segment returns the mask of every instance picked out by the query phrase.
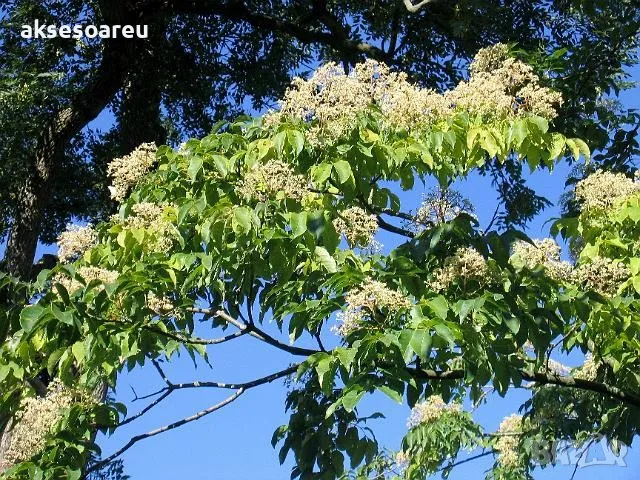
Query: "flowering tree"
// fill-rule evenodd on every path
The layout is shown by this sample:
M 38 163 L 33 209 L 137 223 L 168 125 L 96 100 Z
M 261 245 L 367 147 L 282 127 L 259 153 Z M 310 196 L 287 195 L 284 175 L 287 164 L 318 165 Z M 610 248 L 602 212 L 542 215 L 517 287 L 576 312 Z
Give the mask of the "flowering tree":
M 347 74 L 333 63 L 323 66 L 309 80 L 295 79 L 277 111 L 257 120 L 218 125 L 217 132 L 174 149 L 146 144 L 110 164 L 111 196 L 120 203 L 119 213 L 100 225 L 71 228 L 59 238 L 61 263 L 30 285 L 2 277 L 7 293 L 32 300 L 29 307 L 6 311 L 9 340 L 0 349 L 0 410 L 19 418 L 11 447 L 2 460 L 5 478 L 81 478 L 99 470 L 138 442 L 219 410 L 249 391 L 279 379 L 292 378 L 286 404 L 291 420 L 276 430 L 273 439 L 282 460 L 291 454 L 295 460 L 293 478 L 420 478 L 453 467 L 461 449 L 477 449 L 496 456 L 492 478 L 529 478 L 539 444 L 561 438 L 588 442 L 598 434 L 629 443 L 639 426 L 638 325 L 640 196 L 638 183 L 622 174 L 596 172 L 575 187 L 580 215 L 556 221 L 552 230 L 570 242 L 576 261 L 564 262 L 553 239 L 533 240 L 513 229 L 480 229 L 470 204 L 449 187 L 492 159 L 523 162 L 532 170 L 550 170 L 566 155 L 588 159 L 590 150 L 582 140 L 566 137 L 550 128 L 561 100 L 526 64 L 512 58 L 504 45 L 481 50 L 471 66 L 471 78 L 443 94 L 420 88 L 379 62 L 366 61 Z M 176 384 L 165 374 L 162 364 L 182 351 L 205 357 L 214 354 L 216 345 L 246 336 L 290 354 L 293 363 L 269 375 L 242 383 L 194 382 Z M 227 400 L 134 439 L 87 468 L 96 428 L 109 432 L 136 420 L 179 389 L 229 389 Z M 378 391 L 413 407 L 406 435 L 400 446 L 383 446 L 360 425 L 367 420 L 356 408 L 363 396 Z M 129 413 L 103 394 L 105 384 L 113 385 L 120 371 L 148 363 L 154 365 L 165 384 L 138 413 Z M 468 397 L 475 406 L 523 385 L 532 392 L 521 417 L 507 412 L 498 432 L 486 432 L 461 402 Z M 414 183 L 432 178 L 440 185 L 414 213 L 403 209 L 397 190 L 416 191 Z M 586 353 L 584 366 L 568 369 L 553 358 L 575 350 Z M 374 240 L 379 228 L 398 236 L 397 245 L 384 255 Z M 272 319 L 287 339 L 271 336 L 262 325 Z M 212 331 L 210 339 L 194 335 L 196 321 Z M 302 337 L 313 338 L 317 348 L 298 345 Z

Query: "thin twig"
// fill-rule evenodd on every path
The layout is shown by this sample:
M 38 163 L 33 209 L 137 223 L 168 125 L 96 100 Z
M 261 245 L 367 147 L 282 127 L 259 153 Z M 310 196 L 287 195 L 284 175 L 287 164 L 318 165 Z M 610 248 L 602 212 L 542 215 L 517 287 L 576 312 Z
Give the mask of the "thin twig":
M 477 459 L 482 458 L 491 454 L 493 454 L 493 450 L 488 450 L 476 455 L 454 463 L 448 465 L 441 468 L 436 471 L 436 473 L 449 469 L 451 469 L 463 464 L 473 461 Z
M 167 390 L 159 397 L 144 408 L 141 411 L 117 424 L 116 427 L 120 427 L 132 422 L 142 416 L 154 407 L 156 406 L 169 396 L 174 390 Z
M 199 419 L 231 403 L 244 393 L 245 389 L 241 388 L 232 395 L 221 402 L 199 412 L 193 415 L 143 434 L 132 437 L 124 446 L 103 460 L 95 464 L 87 471 L 87 475 L 99 469 L 120 456 L 138 442 L 144 439 L 152 437 Z
M 245 331 L 251 336 L 279 349 L 294 355 L 304 356 L 308 356 L 319 352 L 319 350 L 304 348 L 285 344 L 279 341 L 262 330 L 255 325 L 242 322 L 234 318 L 222 310 L 217 310 L 193 307 L 188 309 L 192 313 L 200 313 L 217 317 L 234 326 L 240 330 Z

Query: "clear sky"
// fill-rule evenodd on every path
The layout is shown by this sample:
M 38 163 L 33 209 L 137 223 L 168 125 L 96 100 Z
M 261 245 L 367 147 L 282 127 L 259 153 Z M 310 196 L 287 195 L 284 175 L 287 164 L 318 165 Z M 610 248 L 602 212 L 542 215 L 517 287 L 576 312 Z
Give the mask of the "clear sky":
M 241 398 L 217 412 L 198 421 L 139 443 L 123 455 L 126 471 L 133 480 L 182 478 L 194 480 L 246 480 L 250 479 L 273 480 L 288 479 L 292 463 L 289 458 L 283 467 L 279 465 L 277 453 L 270 445 L 271 435 L 276 427 L 288 421 L 284 409 L 285 388 L 282 381 L 246 392 Z M 199 362 L 197 370 L 187 355 L 165 369 L 173 381 L 211 380 L 239 382 L 249 380 L 284 368 L 296 359 L 250 338 L 244 337 L 229 343 L 209 348 L 212 369 Z M 194 391 L 180 391 L 139 420 L 121 429 L 111 438 L 100 437 L 99 442 L 106 455 L 120 447 L 133 435 L 151 430 L 189 415 L 218 402 L 230 392 L 198 389 Z M 387 416 L 372 425 L 381 444 L 396 450 L 405 431 L 409 409 L 380 394 L 364 399 L 360 406 L 360 414 L 381 411 Z M 148 394 L 163 385 L 154 368 L 145 368 L 120 376 L 116 392 L 118 400 L 127 404 L 132 414 L 144 406 L 144 402 L 133 402 L 133 389 L 140 395 Z M 486 179 L 474 176 L 457 186 L 474 204 L 482 226 L 487 224 L 496 206 L 495 194 Z M 527 393 L 517 390 L 505 399 L 493 395 L 487 404 L 473 414 L 487 429 L 496 429 L 503 417 L 516 412 Z M 600 479 L 603 474 L 619 480 L 639 478 L 636 472 L 640 467 L 639 449 L 632 448 L 626 457 L 627 467 L 611 466 L 595 466 L 579 469 L 575 477 L 579 480 Z M 537 191 L 555 202 L 562 190 L 568 170 L 563 164 L 550 175 L 544 172 L 535 174 L 529 179 Z M 491 457 L 462 465 L 449 476 L 454 480 L 482 478 L 492 461 Z M 543 222 L 559 214 L 557 208 L 549 208 L 531 224 L 528 233 L 533 237 L 548 236 L 548 226 Z M 536 472 L 535 479 L 571 478 L 574 466 L 562 466 Z M 622 99 L 625 104 L 640 109 L 640 88 L 624 93 Z M 382 234 L 379 239 L 387 249 L 398 243 L 390 234 Z M 403 196 L 409 208 L 417 206 L 421 195 Z M 109 116 L 102 116 L 93 126 L 108 128 Z M 633 71 L 634 79 L 640 79 L 640 68 Z M 40 246 L 39 254 L 52 248 Z M 594 451 L 596 457 L 603 458 L 602 452 Z M 277 334 L 272 324 L 267 329 Z M 337 338 L 329 338 L 329 342 L 336 342 Z

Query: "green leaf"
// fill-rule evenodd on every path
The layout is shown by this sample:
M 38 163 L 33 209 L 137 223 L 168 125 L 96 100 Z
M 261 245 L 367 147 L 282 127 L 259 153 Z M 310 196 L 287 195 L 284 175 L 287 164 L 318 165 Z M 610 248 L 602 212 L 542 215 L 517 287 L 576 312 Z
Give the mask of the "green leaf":
M 318 186 L 322 186 L 329 178 L 331 174 L 332 165 L 327 163 L 322 163 L 313 167 L 312 172 L 312 177 L 314 185 Z
M 23 309 L 20 314 L 20 323 L 23 329 L 26 333 L 30 333 L 36 326 L 41 320 L 44 316 L 44 308 L 39 305 L 30 305 Z
M 287 139 L 287 132 L 285 131 L 280 131 L 273 139 L 276 150 L 279 155 L 283 155 L 285 143 Z
M 191 180 L 195 180 L 203 165 L 203 158 L 198 156 L 194 156 L 191 160 L 189 166 L 187 170 L 188 175 Z
M 314 254 L 315 256 L 315 260 L 319 262 L 329 273 L 333 273 L 337 272 L 337 264 L 335 260 L 324 247 L 316 246 Z
M 317 363 L 315 367 L 321 387 L 325 392 L 330 391 L 333 384 L 334 358 L 328 355 L 326 355 Z
M 296 238 L 304 234 L 307 230 L 307 212 L 301 212 L 299 213 L 290 213 L 290 220 L 292 231 L 292 237 Z
M 520 320 L 516 317 L 512 317 L 510 318 L 506 318 L 505 317 L 504 322 L 509 329 L 514 333 L 512 334 L 516 334 L 519 332 L 520 328 Z
M 450 329 L 446 325 L 442 324 L 436 324 L 434 327 L 438 335 L 439 336 L 444 339 L 448 342 L 452 349 L 455 345 L 454 336 Z
M 351 412 L 359 402 L 364 395 L 365 391 L 358 389 L 349 389 L 349 391 L 343 395 L 342 400 L 342 404 L 345 409 L 349 412 Z
M 384 393 L 397 403 L 402 405 L 403 401 L 403 392 L 398 391 L 398 390 L 386 385 L 383 385 L 378 387 L 379 390 Z M 405 384 L 401 384 L 402 386 Z
M 480 137 L 480 144 L 483 149 L 488 153 L 490 157 L 495 157 L 499 151 L 499 147 L 496 141 L 491 132 L 487 131 L 483 131 Z
M 228 159 L 221 155 L 212 155 L 212 161 L 214 166 L 219 173 L 225 178 L 228 173 Z
M 287 140 L 292 149 L 294 156 L 298 156 L 302 152 L 304 148 L 305 138 L 303 133 L 297 130 L 287 130 Z
M 248 233 L 251 229 L 251 224 L 252 212 L 246 207 L 239 207 L 234 210 L 234 215 L 232 221 L 232 227 L 235 233 L 241 234 Z
M 85 356 L 85 350 L 84 343 L 81 341 L 77 341 L 72 347 L 72 352 L 74 357 L 79 364 L 83 363 Z
M 549 124 L 547 120 L 545 118 L 537 116 L 534 116 L 529 118 L 529 120 L 530 124 L 534 125 L 537 129 L 540 134 L 543 134 L 547 132 L 549 128 Z
M 334 353 L 338 358 L 340 362 L 346 369 L 350 369 L 352 363 L 354 359 L 357 352 L 357 348 L 348 348 L 338 347 L 334 349 Z
M 560 157 L 564 153 L 566 145 L 566 140 L 564 136 L 557 133 L 552 133 L 551 147 L 549 153 L 551 159 L 556 159 Z
M 339 183 L 342 184 L 346 183 L 353 177 L 353 173 L 350 165 L 347 161 L 343 160 L 339 160 L 333 164 L 333 170 L 336 172 Z
M 426 359 L 429 355 L 432 343 L 432 339 L 431 335 L 429 331 L 424 329 L 418 329 L 413 331 L 409 344 L 414 352 L 422 359 Z
M 438 318 L 445 320 L 447 319 L 447 315 L 449 308 L 448 302 L 444 296 L 439 295 L 427 301 L 428 305 Z

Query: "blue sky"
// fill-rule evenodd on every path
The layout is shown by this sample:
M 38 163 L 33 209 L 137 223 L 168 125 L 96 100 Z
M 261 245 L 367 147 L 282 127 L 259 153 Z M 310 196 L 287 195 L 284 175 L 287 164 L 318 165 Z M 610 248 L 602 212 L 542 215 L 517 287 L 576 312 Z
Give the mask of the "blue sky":
M 282 381 L 277 382 L 249 391 L 236 401 L 217 412 L 198 421 L 139 443 L 123 455 L 126 471 L 133 480 L 186 478 L 194 480 L 241 480 L 250 479 L 277 480 L 290 478 L 291 458 L 282 467 L 269 442 L 276 427 L 288 421 L 283 407 L 286 391 Z M 172 381 L 210 380 L 239 382 L 253 379 L 286 367 L 295 359 L 247 336 L 231 342 L 209 348 L 212 369 L 199 362 L 196 369 L 187 355 L 165 368 Z M 119 448 L 133 435 L 151 430 L 189 415 L 218 402 L 231 392 L 197 389 L 192 391 L 180 391 L 140 419 L 123 428 L 110 438 L 100 437 L 99 441 L 106 455 Z M 382 411 L 386 417 L 372 425 L 382 446 L 397 449 L 405 432 L 409 408 L 396 404 L 383 395 L 374 395 L 361 402 L 360 414 Z M 116 389 L 117 399 L 127 404 L 132 414 L 144 406 L 145 402 L 133 402 L 133 387 L 139 396 L 162 388 L 162 382 L 153 368 L 146 367 L 121 376 Z M 473 202 L 482 225 L 486 225 L 491 217 L 496 204 L 495 194 L 486 179 L 474 176 L 457 186 Z M 493 395 L 487 404 L 473 414 L 488 429 L 496 429 L 502 418 L 516 411 L 527 394 L 517 390 L 504 399 Z M 578 470 L 575 478 L 579 480 L 596 479 L 605 474 L 621 480 L 637 478 L 636 470 L 640 468 L 640 453 L 632 447 L 626 458 L 627 468 L 595 466 Z M 563 164 L 551 174 L 543 172 L 532 175 L 530 181 L 537 191 L 556 202 L 562 189 L 569 169 Z M 493 461 L 489 458 L 468 463 L 455 470 L 449 478 L 455 480 L 480 478 Z M 559 214 L 556 207 L 548 209 L 530 225 L 528 232 L 532 237 L 548 236 L 546 220 Z M 571 478 L 574 466 L 563 466 L 538 472 L 535 479 Z M 622 100 L 625 105 L 640 109 L 640 88 L 623 93 Z M 407 209 L 417 206 L 421 197 L 415 193 L 402 195 Z M 398 243 L 390 234 L 381 234 L 379 240 L 388 248 Z M 104 116 L 94 122 L 93 127 L 108 128 L 109 116 Z M 640 67 L 632 71 L 634 79 L 640 79 Z M 268 324 L 264 327 L 275 335 L 278 331 Z M 40 246 L 39 252 L 52 251 L 51 247 Z M 335 343 L 336 339 L 329 337 L 328 341 Z

